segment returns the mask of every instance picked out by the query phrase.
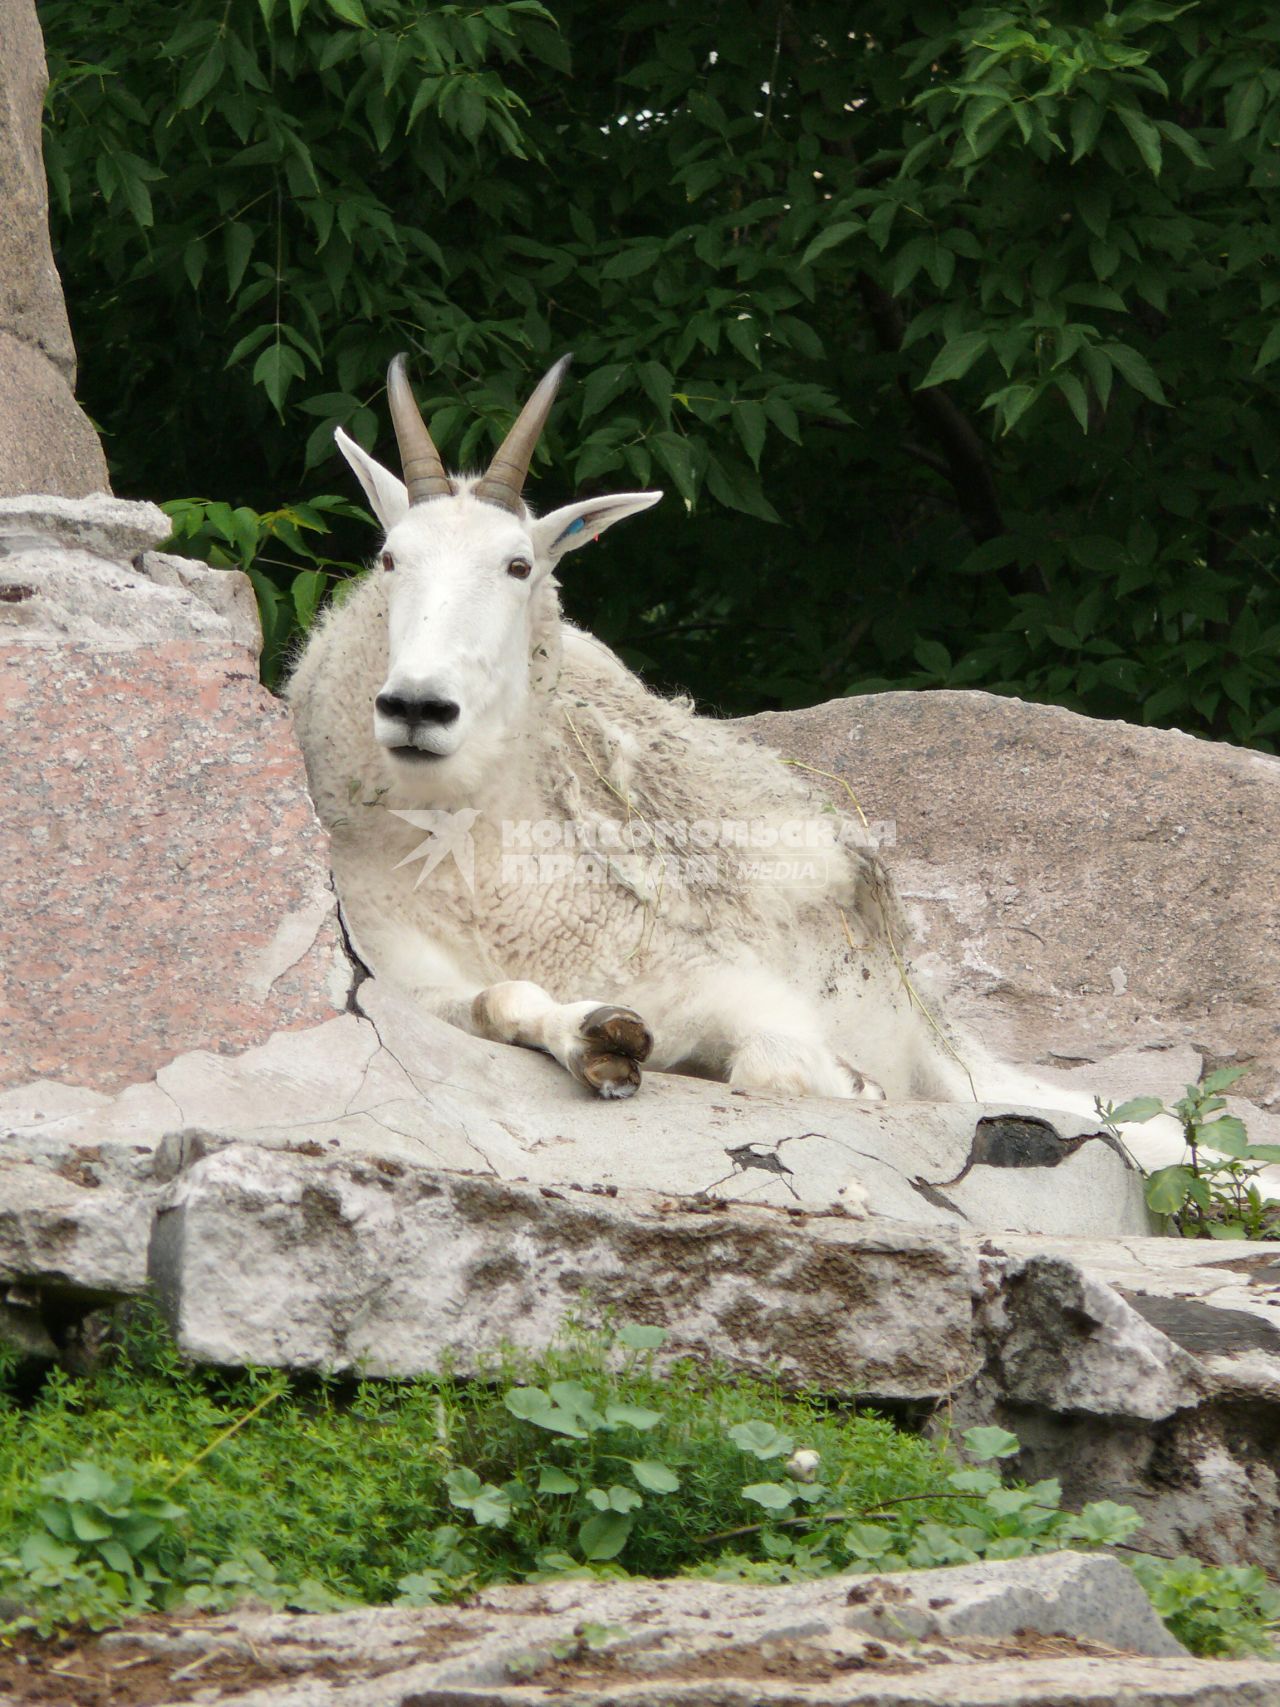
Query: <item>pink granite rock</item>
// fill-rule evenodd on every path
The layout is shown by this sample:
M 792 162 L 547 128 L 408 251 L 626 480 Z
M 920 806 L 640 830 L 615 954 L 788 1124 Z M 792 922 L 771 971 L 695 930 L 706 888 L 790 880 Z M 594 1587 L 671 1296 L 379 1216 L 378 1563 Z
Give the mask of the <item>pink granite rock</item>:
M 1211 1060 L 1254 1060 L 1241 1092 L 1265 1102 L 1280 1089 L 1280 759 L 1171 732 L 1085 718 L 1069 711 L 976 692 L 940 691 L 864 696 L 747 720 L 743 726 L 787 756 L 846 779 L 869 819 L 894 821 L 897 839 L 885 854 L 917 927 L 918 961 L 961 1016 L 999 1052 L 1025 1060 L 1096 1060 L 1136 1046 L 1190 1045 Z
M 275 1032 L 332 1018 L 339 950 L 329 885 L 326 841 L 313 813 L 288 713 L 259 684 L 252 638 L 233 599 L 222 612 L 189 585 L 168 586 L 88 548 L 66 549 L 67 501 L 42 525 L 38 514 L 0 520 L 0 716 L 7 758 L 0 787 L 0 1086 L 46 1078 L 108 1092 L 145 1079 L 184 1050 L 235 1052 L 263 1042 Z M 167 524 L 151 506 L 114 504 L 136 517 L 135 546 L 157 543 Z

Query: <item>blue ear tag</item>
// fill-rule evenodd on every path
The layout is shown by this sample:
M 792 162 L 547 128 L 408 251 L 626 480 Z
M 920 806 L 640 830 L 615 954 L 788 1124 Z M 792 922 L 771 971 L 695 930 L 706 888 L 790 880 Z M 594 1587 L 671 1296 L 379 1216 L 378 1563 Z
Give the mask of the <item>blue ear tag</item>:
M 578 517 L 564 529 L 555 541 L 556 545 L 571 535 L 581 532 L 587 523 L 585 517 Z

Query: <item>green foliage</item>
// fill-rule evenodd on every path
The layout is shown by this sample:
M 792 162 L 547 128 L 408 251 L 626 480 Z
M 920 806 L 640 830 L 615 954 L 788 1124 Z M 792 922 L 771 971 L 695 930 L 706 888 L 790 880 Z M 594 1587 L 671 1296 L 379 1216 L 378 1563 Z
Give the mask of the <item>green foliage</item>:
M 36 1488 L 45 1501 L 34 1509 L 40 1526 L 23 1534 L 12 1554 L 0 1553 L 0 1586 L 23 1610 L 8 1623 L 11 1630 L 31 1628 L 47 1635 L 60 1626 L 81 1622 L 96 1630 L 119 1624 L 126 1615 L 187 1605 L 222 1609 L 249 1594 L 274 1606 L 306 1611 L 336 1610 L 344 1602 L 312 1579 L 298 1586 L 285 1583 L 262 1553 L 250 1545 L 217 1564 L 190 1548 L 178 1524 L 188 1513 L 161 1493 L 137 1493 L 133 1477 L 109 1472 L 82 1458 L 64 1472 L 42 1477 Z
M 1140 1521 L 1130 1508 L 1103 1501 L 1064 1513 L 1056 1481 L 1005 1484 L 991 1465 L 1018 1452 L 1017 1438 L 999 1427 L 969 1429 L 963 1438 L 967 1462 L 874 1416 L 837 1413 L 816 1396 L 782 1396 L 772 1386 L 683 1364 L 654 1369 L 663 1330 L 633 1323 L 599 1334 L 576 1328 L 539 1360 L 508 1358 L 471 1383 L 444 1376 L 412 1381 L 293 1387 L 280 1375 L 227 1376 L 183 1367 L 155 1322 L 135 1315 L 112 1359 L 82 1379 L 55 1371 L 27 1405 L 0 1390 L 0 1598 L 21 1608 L 9 1627 L 111 1626 L 135 1611 L 226 1607 L 247 1594 L 278 1607 L 320 1611 L 359 1601 L 417 1606 L 458 1598 L 487 1583 L 560 1577 L 691 1574 L 763 1582 L 1124 1544 Z M 1141 1560 L 1142 1579 L 1190 1645 L 1212 1652 L 1263 1651 L 1275 1608 L 1260 1573 Z M 617 1633 L 602 1627 L 580 1633 L 586 1646 L 606 1645 Z M 785 1459 L 776 1481 L 750 1479 Z
M 1185 1555 L 1173 1562 L 1144 1557 L 1133 1560 L 1133 1567 L 1156 1608 L 1174 1635 L 1195 1653 L 1208 1656 L 1237 1657 L 1252 1654 L 1274 1657 L 1274 1634 L 1280 1626 L 1280 1596 L 1259 1567 L 1209 1567 Z
M 522 0 L 470 8 L 361 0 L 43 0 L 51 72 L 48 141 L 56 246 L 81 350 L 83 389 L 123 493 L 210 492 L 261 512 L 318 483 L 338 490 L 331 426 L 386 446 L 381 374 L 396 349 L 411 350 L 429 421 L 447 459 L 466 465 L 486 455 L 533 377 L 569 345 L 580 361 L 539 457 L 551 496 L 660 482 L 673 497 L 608 543 L 607 573 L 566 570 L 571 612 L 653 675 L 733 711 L 879 686 L 979 686 L 1272 747 L 1280 730 L 1280 588 L 1274 567 L 1280 211 L 1280 26 L 1263 5 L 1128 1 L 904 6 L 809 0 L 770 10 Z M 372 539 L 344 520 L 336 558 L 367 554 Z
M 1168 1109 L 1157 1097 L 1137 1097 L 1117 1107 L 1098 1101 L 1098 1113 L 1116 1137 L 1125 1123 L 1141 1124 L 1165 1114 L 1179 1121 L 1187 1150 L 1182 1162 L 1155 1170 L 1145 1181 L 1147 1207 L 1164 1218 L 1167 1229 L 1185 1237 L 1268 1240 L 1280 1239 L 1280 1203 L 1264 1198 L 1256 1180 L 1264 1166 L 1280 1162 L 1280 1145 L 1250 1144 L 1243 1120 L 1223 1112 L 1227 1105 L 1221 1093 L 1240 1079 L 1247 1068 L 1228 1068 L 1208 1073 Z
M 293 647 L 306 633 L 324 601 L 362 572 L 362 564 L 328 557 L 309 541 L 307 534 L 328 535 L 333 517 L 351 517 L 366 522 L 373 520 L 361 508 L 338 496 L 321 496 L 261 514 L 245 504 L 234 508 L 224 502 L 199 499 L 172 499 L 162 506 L 174 527 L 163 549 L 226 568 L 238 568 L 248 575 L 254 589 L 263 639 L 261 658 L 262 679 L 270 688 L 278 686 Z

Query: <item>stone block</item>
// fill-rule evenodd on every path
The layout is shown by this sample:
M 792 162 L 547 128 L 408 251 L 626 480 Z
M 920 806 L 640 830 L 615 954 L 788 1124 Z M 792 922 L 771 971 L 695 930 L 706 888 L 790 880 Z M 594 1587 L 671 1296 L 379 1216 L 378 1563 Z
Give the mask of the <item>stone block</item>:
M 629 1194 L 625 1202 L 384 1161 L 382 1166 L 233 1145 L 204 1156 L 170 1185 L 158 1204 L 150 1266 L 177 1341 L 186 1354 L 206 1363 L 405 1375 L 436 1369 L 446 1360 L 466 1371 L 506 1343 L 536 1349 L 551 1344 L 586 1293 L 595 1308 L 668 1328 L 671 1353 L 727 1359 L 737 1367 L 830 1391 L 911 1398 L 940 1394 L 977 1367 L 970 1326 L 976 1265 L 953 1237 L 831 1219 L 795 1223 L 783 1213 Z

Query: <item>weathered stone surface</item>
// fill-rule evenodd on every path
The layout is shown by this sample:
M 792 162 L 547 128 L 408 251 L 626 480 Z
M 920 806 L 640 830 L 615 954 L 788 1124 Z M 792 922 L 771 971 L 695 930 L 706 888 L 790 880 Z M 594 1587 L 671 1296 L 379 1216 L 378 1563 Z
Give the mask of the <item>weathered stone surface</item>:
M 977 1265 L 953 1238 L 832 1219 L 796 1224 L 775 1210 L 738 1208 L 732 1215 L 685 1200 L 629 1196 L 626 1203 L 385 1162 L 380 1166 L 233 1145 L 198 1160 L 161 1198 L 151 1243 L 151 1269 L 180 1348 L 199 1361 L 402 1375 L 437 1368 L 448 1358 L 464 1369 L 505 1341 L 535 1349 L 550 1344 L 585 1291 L 596 1307 L 668 1327 L 671 1353 L 728 1358 L 737 1366 L 836 1391 L 921 1397 L 944 1391 L 974 1369 L 970 1303 Z
M 976 1331 L 989 1348 L 985 1371 L 952 1401 L 954 1427 L 995 1420 L 1016 1431 L 1023 1446 L 1016 1469 L 1027 1478 L 1057 1475 L 1069 1506 L 1104 1497 L 1135 1504 L 1145 1518 L 1140 1543 L 1164 1554 L 1184 1553 L 1225 1563 L 1251 1560 L 1280 1577 L 1280 1258 L 1274 1245 L 1153 1239 L 1036 1241 L 1014 1236 L 986 1242 L 980 1257 L 985 1271 Z M 1157 1336 L 1125 1357 L 1135 1317 Z M 1113 1301 L 1109 1310 L 1090 1297 L 1096 1287 Z M 1003 1350 L 1011 1338 L 1017 1353 L 1007 1362 Z M 1060 1272 L 1065 1260 L 1077 1266 L 1074 1276 Z M 1085 1310 L 1075 1315 L 1072 1298 L 1085 1300 Z
M 53 1353 L 48 1330 L 53 1319 L 142 1291 L 147 1284 L 147 1253 L 152 1211 L 146 1195 L 78 1184 L 59 1175 L 0 1156 L 0 1344 L 7 1343 L 33 1356 Z
M 36 348 L 0 328 L 0 492 L 56 491 L 74 497 L 107 489 L 108 475 L 102 450 L 92 425 L 76 403 L 71 387 L 56 366 Z
M 115 498 L 104 492 L 78 499 L 41 495 L 26 495 L 0 498 L 0 553 L 7 555 L 37 542 L 73 551 L 82 550 L 121 564 L 141 551 L 157 546 L 169 537 L 172 525 L 158 505 Z
M 153 1149 L 166 1134 L 192 1130 L 279 1146 L 300 1136 L 341 1154 L 456 1168 L 546 1184 L 645 1189 L 792 1206 L 859 1210 L 864 1194 L 876 1214 L 925 1225 L 1062 1232 L 1145 1233 L 1149 1226 L 1138 1177 L 1106 1139 L 1053 1139 L 1051 1168 L 995 1165 L 1013 1158 L 977 1161 L 977 1109 L 960 1105 L 868 1106 L 852 1102 L 758 1096 L 674 1075 L 648 1074 L 644 1097 L 605 1108 L 543 1057 L 470 1037 L 423 1014 L 391 988 L 366 980 L 354 996 L 358 1012 L 305 1032 L 280 1035 L 237 1056 L 191 1052 L 161 1068 L 152 1084 L 131 1086 L 115 1098 L 51 1103 L 46 1085 L 0 1093 L 0 1124 L 28 1153 L 64 1157 L 79 1143 L 102 1145 L 109 1160 L 124 1145 L 126 1168 L 132 1170 L 132 1145 Z M 1063 1134 L 1093 1131 L 1087 1120 L 1054 1116 Z
M 345 1003 L 347 975 L 332 909 L 326 846 L 307 795 L 302 764 L 285 709 L 261 688 L 242 613 L 219 609 L 185 585 L 164 585 L 105 554 L 134 552 L 162 536 L 167 523 L 155 507 L 103 500 L 15 501 L 0 511 L 0 706 L 8 762 L 0 789 L 0 1085 L 48 1079 L 102 1093 L 140 1085 L 184 1050 L 243 1050 L 286 1028 L 320 1024 Z
M 199 657 L 199 647 L 214 647 L 226 662 L 234 661 L 241 679 L 252 682 L 257 676 L 258 642 L 239 618 L 224 614 L 186 586 L 158 584 L 152 577 L 83 549 L 67 550 L 0 536 L 0 646 L 40 647 L 63 656 L 90 652 L 95 656 L 169 643 L 180 660 Z M 199 701 L 187 715 L 198 727 Z M 49 661 L 40 667 L 47 672 L 58 667 Z M 207 655 L 199 660 L 207 670 L 210 660 Z
M 988 1313 L 985 1326 L 993 1356 L 999 1363 L 999 1389 L 1010 1401 L 1035 1403 L 1064 1414 L 1088 1414 L 1156 1421 L 1196 1404 L 1207 1395 L 1212 1385 L 1195 1358 L 1172 1342 L 1112 1288 L 1088 1275 L 1063 1255 L 1036 1254 L 1004 1271 L 998 1306 Z
M 481 1591 L 464 1606 L 420 1610 L 372 1609 L 309 1617 L 246 1611 L 214 1618 L 156 1621 L 88 1642 L 75 1657 L 80 1675 L 108 1676 L 112 1664 L 142 1668 L 158 1699 L 180 1701 L 197 1682 L 215 1679 L 220 1707 L 507 1707 L 685 1707 L 743 1707 L 810 1702 L 828 1707 L 1193 1707 L 1273 1707 L 1278 1669 L 1262 1661 L 1210 1662 L 1187 1658 L 1165 1635 L 1122 1566 L 1109 1559 L 1024 1560 L 986 1567 L 983 1587 L 963 1568 L 876 1578 L 837 1578 L 770 1589 L 687 1581 L 562 1582 Z M 863 1627 L 868 1608 L 898 1595 L 909 1620 L 922 1605 L 944 1627 L 920 1640 L 892 1628 L 872 1634 Z M 600 1647 L 582 1639 L 587 1629 L 607 1632 Z
M 920 947 L 916 963 L 995 1052 L 1017 1060 L 1089 1062 L 1138 1045 L 1190 1044 L 1216 1061 L 1257 1058 L 1241 1088 L 1256 1099 L 1270 1099 L 1280 1083 L 1280 1015 L 1274 997 L 1280 946 L 1280 760 L 1265 755 L 977 692 L 877 694 L 749 720 L 745 726 L 784 754 L 847 779 L 870 820 L 894 820 L 897 843 L 886 850 L 901 894 L 914 914 Z
M 75 357 L 61 291 L 49 244 L 46 191 L 41 146 L 41 119 L 46 80 L 44 50 L 33 0 L 8 0 L 0 10 L 0 198 L 5 210 L 4 242 L 0 250 L 0 493 L 32 491 L 79 494 L 107 488 L 106 464 L 94 430 L 74 402 Z
M 1183 1654 L 1187 1650 L 1167 1631 L 1135 1576 L 1113 1557 L 1067 1552 L 1014 1561 L 993 1561 L 932 1571 L 888 1573 L 855 1581 L 847 1597 L 852 1609 L 845 1617 L 852 1627 L 889 1638 L 1006 1637 L 1022 1631 L 1048 1635 L 1063 1633 L 1105 1643 L 1119 1651 L 1157 1656 Z
M 144 551 L 134 561 L 134 567 L 158 585 L 184 589 L 227 621 L 233 638 L 256 655 L 261 647 L 261 630 L 255 594 L 249 576 L 239 571 L 211 568 L 196 560 L 154 551 Z

